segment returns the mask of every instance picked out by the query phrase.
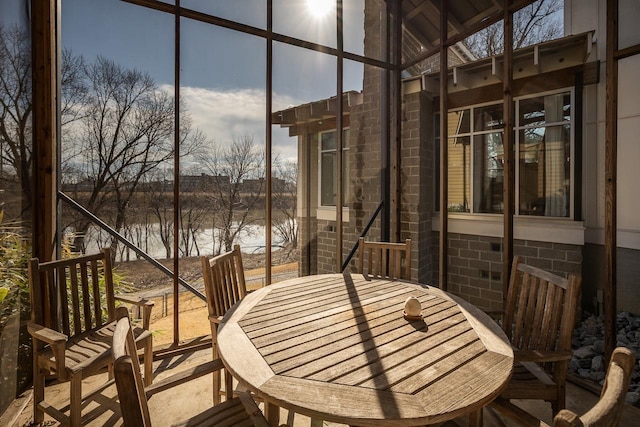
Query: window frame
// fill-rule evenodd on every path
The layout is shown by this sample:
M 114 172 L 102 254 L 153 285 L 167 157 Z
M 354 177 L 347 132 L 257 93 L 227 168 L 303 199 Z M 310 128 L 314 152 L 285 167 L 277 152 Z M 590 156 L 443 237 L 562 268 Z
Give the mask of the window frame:
M 332 129 L 318 132 L 318 201 L 318 210 L 330 211 L 334 212 L 337 204 L 329 205 L 322 203 L 323 167 L 322 168 L 323 154 L 334 153 L 336 157 L 336 165 L 337 163 L 337 148 L 323 150 L 322 145 L 322 135 L 330 133 L 335 133 L 337 137 L 337 129 Z M 344 201 L 343 212 L 348 212 L 347 197 L 349 193 L 349 187 L 348 185 L 349 179 L 347 175 L 349 171 L 348 161 L 346 161 L 345 154 L 349 152 L 348 140 L 350 133 L 350 127 L 343 127 L 343 155 L 342 159 L 346 174 L 343 172 Z
M 573 221 L 575 217 L 576 183 L 576 151 L 575 130 L 577 125 L 575 116 L 577 108 L 576 104 L 575 87 L 571 86 L 514 97 L 515 122 L 513 131 L 515 135 L 514 144 L 515 173 L 514 177 L 515 187 L 514 191 L 515 205 L 514 216 L 521 218 L 531 218 L 556 221 L 561 220 Z M 520 131 L 526 129 L 557 126 L 563 126 L 569 125 L 570 139 L 569 143 L 570 151 L 569 156 L 570 160 L 569 191 L 569 216 L 525 215 L 520 213 L 520 167 L 519 163 L 520 149 Z M 520 125 L 520 102 L 524 100 L 558 94 L 569 93 L 571 107 L 568 121 L 552 122 L 534 125 Z M 471 184 L 469 199 L 469 212 L 456 212 L 447 210 L 449 215 L 461 216 L 470 215 L 475 217 L 484 216 L 500 216 L 504 213 L 497 213 L 475 212 L 475 184 L 474 178 L 475 156 L 475 136 L 500 132 L 504 135 L 504 126 L 500 129 L 485 130 L 475 132 L 474 109 L 500 104 L 500 101 L 488 101 L 481 103 L 457 107 L 448 110 L 447 114 L 458 111 L 469 110 L 470 118 L 470 127 L 469 132 L 464 132 L 447 135 L 448 139 L 459 137 L 469 137 L 471 158 L 469 172 L 469 180 Z M 434 192 L 436 196 L 435 204 L 437 213 L 442 208 L 439 204 L 439 194 L 440 190 L 438 185 Z M 439 154 L 440 136 L 439 132 L 434 135 L 434 144 L 438 146 L 433 151 Z M 440 111 L 434 113 L 434 120 L 438 122 Z M 439 163 L 438 157 L 434 155 L 434 165 Z M 439 182 L 437 176 L 433 183 Z M 436 124 L 433 129 L 439 129 Z

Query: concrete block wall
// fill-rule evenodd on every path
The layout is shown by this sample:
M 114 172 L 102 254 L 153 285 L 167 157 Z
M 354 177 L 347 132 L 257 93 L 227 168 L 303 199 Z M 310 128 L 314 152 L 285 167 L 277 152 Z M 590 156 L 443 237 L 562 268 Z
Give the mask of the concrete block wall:
M 432 279 L 434 270 L 431 240 L 432 214 L 434 209 L 432 187 L 433 189 L 433 146 L 432 142 L 433 134 L 431 115 L 432 99 L 425 93 L 416 93 L 403 96 L 402 123 L 402 149 L 400 169 L 401 178 L 401 239 L 412 238 L 412 270 L 411 278 L 422 283 L 429 283 Z
M 308 271 L 311 274 L 318 274 L 317 261 L 318 257 L 317 250 L 317 219 L 313 216 L 310 220 L 310 230 L 307 230 L 307 223 L 306 218 L 299 218 L 298 223 L 298 242 L 300 257 L 299 255 L 298 272 L 300 276 L 306 275 Z
M 486 310 L 494 310 L 502 308 L 502 292 L 503 288 L 502 273 L 502 238 L 449 233 L 448 244 L 449 257 L 448 264 L 448 291 L 453 293 Z M 525 263 L 541 268 L 563 277 L 567 277 L 569 273 L 581 274 L 583 246 L 525 240 L 515 240 L 514 245 L 514 254 L 523 257 Z
M 319 274 L 326 273 L 334 273 L 337 271 L 336 250 L 336 244 L 335 221 L 317 220 L 317 238 L 316 242 L 317 250 L 317 271 Z

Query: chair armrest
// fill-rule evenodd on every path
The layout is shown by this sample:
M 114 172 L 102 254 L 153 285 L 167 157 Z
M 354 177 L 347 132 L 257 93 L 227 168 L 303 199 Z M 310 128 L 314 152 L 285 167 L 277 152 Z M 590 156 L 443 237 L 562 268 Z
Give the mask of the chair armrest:
M 520 426 L 529 427 L 550 427 L 546 423 L 538 419 L 534 416 L 509 401 L 508 399 L 498 398 L 490 403 L 489 408 L 493 409 L 510 420 L 516 423 Z
M 567 361 L 571 359 L 572 355 L 572 351 L 526 351 L 514 349 L 514 363 L 525 362 L 535 362 L 539 363 L 550 362 Z
M 52 329 L 45 327 L 35 323 L 30 322 L 27 326 L 29 332 L 32 337 L 44 342 L 52 346 L 53 346 L 65 343 L 69 338 L 65 335 Z
M 145 330 L 149 330 L 151 311 L 154 306 L 153 302 L 141 297 L 122 295 L 115 295 L 114 298 L 119 301 L 138 306 L 138 307 L 142 307 L 143 311 L 142 316 L 143 323 L 143 327 Z
M 152 307 L 155 306 L 153 302 L 141 297 L 132 296 L 128 295 L 124 295 L 120 294 L 121 295 L 116 295 L 113 297 L 117 300 L 131 304 L 139 306 L 143 306 L 148 305 Z
M 224 366 L 220 359 L 216 359 L 211 361 L 177 373 L 154 383 L 145 389 L 145 391 L 148 397 L 160 392 L 210 373 L 221 370 Z
M 56 370 L 61 380 L 65 380 L 65 358 L 66 342 L 69 340 L 67 336 L 54 330 L 35 323 L 29 322 L 27 325 L 28 332 L 35 340 L 39 340 L 50 345 L 56 364 Z M 34 342 L 34 348 L 37 348 L 36 344 Z M 34 360 L 34 364 L 38 362 Z

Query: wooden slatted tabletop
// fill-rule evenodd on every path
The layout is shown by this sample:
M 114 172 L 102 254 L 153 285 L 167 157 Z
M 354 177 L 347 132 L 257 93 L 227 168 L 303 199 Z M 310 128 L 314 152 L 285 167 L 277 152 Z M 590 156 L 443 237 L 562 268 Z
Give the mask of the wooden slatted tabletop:
M 219 328 L 218 343 L 221 357 L 232 375 L 267 402 L 318 419 L 360 426 L 422 425 L 440 422 L 477 410 L 498 396 L 510 378 L 513 364 L 513 352 L 505 335 L 492 319 L 472 305 L 436 288 L 401 281 L 367 280 L 361 275 L 333 274 L 295 278 L 266 287 L 250 294 L 227 313 Z M 424 320 L 407 321 L 403 316 L 404 302 L 411 295 L 421 301 Z

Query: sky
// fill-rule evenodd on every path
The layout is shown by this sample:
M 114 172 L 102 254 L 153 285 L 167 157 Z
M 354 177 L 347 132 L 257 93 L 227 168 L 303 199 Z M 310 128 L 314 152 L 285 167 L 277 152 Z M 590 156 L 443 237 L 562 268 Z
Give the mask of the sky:
M 250 134 L 258 144 L 264 144 L 266 129 L 265 111 L 266 41 L 262 38 L 187 19 L 181 19 L 181 95 L 196 127 L 218 143 L 225 143 Z M 101 55 L 129 68 L 134 68 L 149 73 L 162 89 L 174 92 L 174 16 L 115 0 L 62 0 L 62 46 L 90 60 Z M 273 43 L 273 111 L 333 96 L 336 92 L 336 59 L 331 56 L 280 43 Z M 323 19 L 310 13 L 306 0 L 273 0 L 274 31 L 335 48 L 335 13 L 328 15 Z M 261 28 L 266 26 L 266 0 L 181 0 L 182 6 Z M 345 49 L 361 54 L 363 34 L 362 14 L 363 0 L 353 0 L 345 12 Z M 288 137 L 288 129 L 273 128 L 273 151 L 285 159 L 295 161 L 297 156 L 296 139 Z M 362 90 L 362 67 L 345 63 L 344 90 Z

